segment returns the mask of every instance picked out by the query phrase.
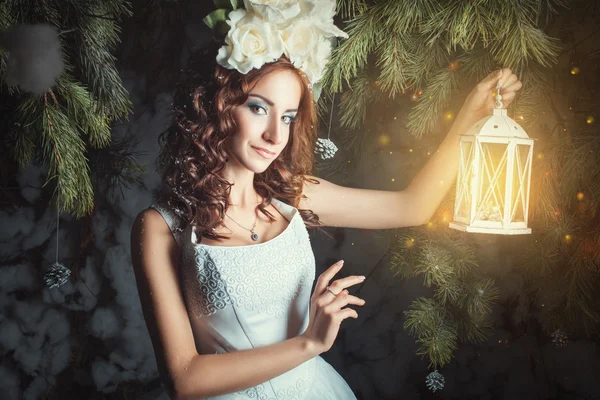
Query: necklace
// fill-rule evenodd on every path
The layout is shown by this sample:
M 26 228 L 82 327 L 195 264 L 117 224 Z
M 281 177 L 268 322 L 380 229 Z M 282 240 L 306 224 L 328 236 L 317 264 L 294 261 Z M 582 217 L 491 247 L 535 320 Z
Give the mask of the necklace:
M 251 238 L 253 241 L 257 241 L 259 239 L 259 235 L 253 230 L 255 230 L 258 216 L 255 211 L 255 220 L 253 225 L 251 229 L 246 228 L 241 225 L 226 213 L 224 214 L 229 218 L 235 223 L 242 228 L 251 232 Z M 258 195 L 257 197 L 257 204 L 258 202 Z

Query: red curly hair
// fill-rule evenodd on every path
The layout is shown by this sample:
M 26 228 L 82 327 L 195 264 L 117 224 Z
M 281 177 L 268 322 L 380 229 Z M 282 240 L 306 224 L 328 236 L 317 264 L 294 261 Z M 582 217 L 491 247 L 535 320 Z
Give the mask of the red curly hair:
M 263 173 L 255 174 L 254 181 L 255 189 L 264 200 L 257 208 L 271 220 L 275 220 L 267 208 L 274 197 L 297 208 L 301 198 L 306 175 L 312 174 L 314 166 L 314 146 L 317 136 L 317 117 L 314 100 L 307 78 L 284 56 L 257 69 L 253 69 L 246 74 L 224 68 L 216 63 L 215 56 L 221 43 L 213 41 L 205 49 L 194 54 L 190 58 L 186 75 L 175 90 L 174 105 L 175 124 L 160 135 L 162 144 L 159 165 L 166 191 L 160 197 L 171 205 L 179 216 L 195 226 L 198 239 L 205 237 L 215 240 L 226 239 L 223 235 L 218 235 L 213 231 L 222 221 L 229 206 L 228 199 L 232 184 L 219 175 L 228 160 L 227 147 L 237 129 L 233 114 L 234 108 L 246 102 L 249 93 L 258 80 L 272 72 L 286 70 L 294 72 L 301 82 L 301 98 L 296 118 L 291 124 L 289 142 L 282 152 Z M 310 210 L 299 209 L 302 218 L 309 229 L 321 226 L 317 215 Z

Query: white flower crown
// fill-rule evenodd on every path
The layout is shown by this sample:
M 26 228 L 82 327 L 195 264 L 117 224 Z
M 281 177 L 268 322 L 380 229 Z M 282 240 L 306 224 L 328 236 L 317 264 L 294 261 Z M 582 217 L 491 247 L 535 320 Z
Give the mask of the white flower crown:
M 335 13 L 335 0 L 243 0 L 245 8 L 236 8 L 238 1 L 231 1 L 234 10 L 228 13 L 228 18 L 225 22 L 230 26 L 225 39 L 226 44 L 219 49 L 216 59 L 218 64 L 228 69 L 236 69 L 244 75 L 254 68 L 258 69 L 266 63 L 276 61 L 283 53 L 308 78 L 313 94 L 317 100 L 321 90 L 319 82 L 324 74 L 336 37 L 348 38 L 347 34 L 334 25 L 333 20 Z M 220 9 L 212 13 L 205 19 L 205 23 L 214 28 L 219 19 L 223 18 L 227 10 Z

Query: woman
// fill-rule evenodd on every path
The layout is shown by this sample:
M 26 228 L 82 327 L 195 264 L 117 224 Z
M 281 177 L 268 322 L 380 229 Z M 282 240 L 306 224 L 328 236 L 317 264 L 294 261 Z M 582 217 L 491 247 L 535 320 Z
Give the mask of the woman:
M 161 159 L 167 191 L 161 199 L 138 215 L 132 228 L 131 253 L 140 297 L 162 380 L 170 397 L 180 399 L 352 399 L 356 398 L 343 378 L 319 355 L 331 348 L 343 319 L 359 316 L 349 305 L 363 306 L 364 300 L 348 294 L 348 288 L 364 281 L 356 275 L 333 281 L 344 262 L 337 262 L 318 277 L 314 291 L 315 263 L 306 227 L 332 226 L 371 229 L 397 228 L 422 224 L 429 219 L 453 183 L 457 170 L 459 136 L 493 108 L 492 92 L 500 78 L 504 105 L 508 105 L 522 84 L 508 68 L 488 75 L 469 95 L 439 150 L 405 190 L 397 192 L 345 188 L 312 176 L 316 121 L 312 88 L 315 80 L 285 54 L 248 70 L 227 62 L 227 52 L 220 49 L 215 63 L 216 48 L 207 50 L 190 67 L 189 80 L 183 83 L 175 99 L 176 125 L 167 135 Z

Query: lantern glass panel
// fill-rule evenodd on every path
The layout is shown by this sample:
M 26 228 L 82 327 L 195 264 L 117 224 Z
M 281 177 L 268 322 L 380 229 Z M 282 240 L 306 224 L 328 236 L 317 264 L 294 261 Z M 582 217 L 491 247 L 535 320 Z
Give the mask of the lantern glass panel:
M 461 152 L 460 163 L 458 195 L 456 199 L 457 203 L 456 212 L 456 218 L 463 219 L 467 222 L 469 220 L 471 205 L 471 201 L 472 197 L 470 196 L 473 180 L 475 177 L 472 166 L 474 161 L 474 151 L 475 147 L 473 141 L 461 141 Z
M 480 167 L 478 171 L 480 183 L 476 198 L 476 218 L 481 221 L 502 222 L 505 202 L 506 165 L 507 161 L 507 143 L 494 143 L 480 142 L 481 153 L 480 162 Z
M 512 181 L 512 195 L 511 204 L 513 208 L 512 222 L 525 222 L 525 211 L 527 204 L 526 197 L 529 190 L 528 185 L 528 159 L 531 146 L 520 144 L 516 145 L 515 157 Z

